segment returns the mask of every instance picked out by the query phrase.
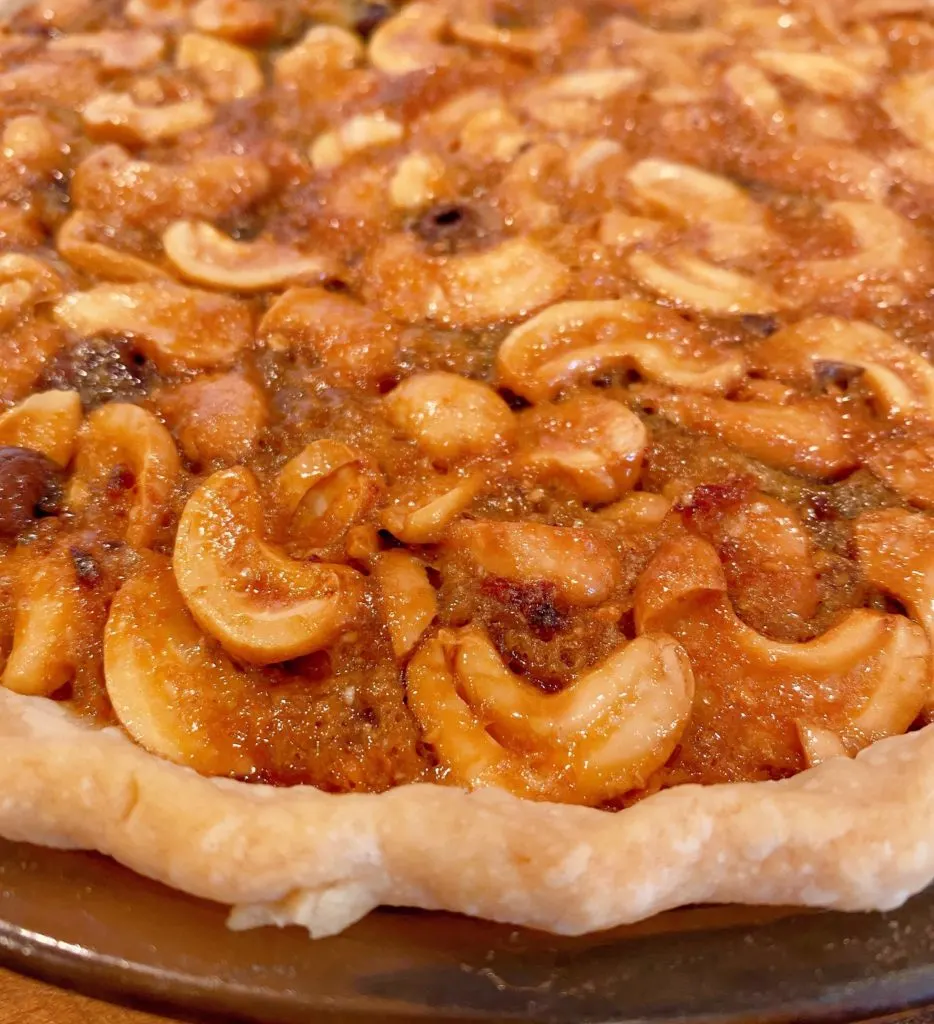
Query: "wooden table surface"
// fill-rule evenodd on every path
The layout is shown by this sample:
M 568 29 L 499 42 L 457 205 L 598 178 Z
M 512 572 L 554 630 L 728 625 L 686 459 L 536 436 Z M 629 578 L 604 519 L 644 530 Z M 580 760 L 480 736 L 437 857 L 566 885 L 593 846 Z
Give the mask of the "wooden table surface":
M 116 1006 L 70 992 L 0 969 L 0 1024 L 177 1024 L 177 1020 Z M 934 1007 L 923 1010 L 897 1014 L 858 1024 L 934 1024 Z
M 167 1018 L 118 1007 L 82 996 L 0 969 L 0 1024 L 167 1024 Z

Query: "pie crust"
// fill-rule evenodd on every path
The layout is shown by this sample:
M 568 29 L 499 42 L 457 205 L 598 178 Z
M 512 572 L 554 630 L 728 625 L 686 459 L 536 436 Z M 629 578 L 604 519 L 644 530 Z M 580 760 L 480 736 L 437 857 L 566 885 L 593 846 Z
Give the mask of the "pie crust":
M 471 792 L 420 783 L 377 794 L 329 795 L 305 786 L 284 789 L 205 777 L 147 754 L 117 729 L 90 729 L 53 702 L 0 691 L 0 835 L 55 847 L 99 850 L 147 877 L 201 897 L 232 905 L 230 927 L 299 924 L 316 937 L 337 933 L 382 904 L 444 910 L 566 934 L 608 929 L 686 904 L 710 902 L 807 906 L 855 911 L 893 909 L 934 879 L 934 727 L 878 742 L 852 760 L 838 757 L 785 781 L 674 787 L 615 815 L 584 807 L 531 802 L 492 788 Z

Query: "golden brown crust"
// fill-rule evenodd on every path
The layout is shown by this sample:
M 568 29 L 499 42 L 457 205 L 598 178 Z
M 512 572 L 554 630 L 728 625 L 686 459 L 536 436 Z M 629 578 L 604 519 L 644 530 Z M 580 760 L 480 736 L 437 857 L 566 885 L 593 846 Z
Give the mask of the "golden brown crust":
M 609 928 L 677 906 L 700 902 L 794 904 L 850 910 L 891 909 L 934 879 L 934 728 L 876 743 L 853 760 L 834 759 L 791 779 L 772 783 L 684 786 L 659 793 L 616 815 L 586 808 L 529 802 L 494 789 L 471 792 L 419 784 L 376 795 L 329 795 L 307 787 L 279 789 L 205 777 L 147 754 L 115 729 L 96 730 L 51 701 L 0 692 L 0 834 L 10 839 L 101 851 L 141 873 L 184 891 L 232 905 L 231 927 L 298 923 L 316 937 L 336 933 L 381 904 L 449 910 L 569 934 Z

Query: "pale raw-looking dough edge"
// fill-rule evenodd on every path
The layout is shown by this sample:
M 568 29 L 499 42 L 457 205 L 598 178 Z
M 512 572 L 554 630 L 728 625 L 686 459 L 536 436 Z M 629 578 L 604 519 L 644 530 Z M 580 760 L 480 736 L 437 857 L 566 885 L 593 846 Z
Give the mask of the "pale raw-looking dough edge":
M 144 875 L 196 895 L 232 905 L 232 926 L 298 923 L 317 936 L 336 933 L 381 904 L 448 910 L 570 935 L 612 927 L 690 902 L 804 905 L 852 910 L 891 909 L 934 879 L 934 727 L 874 744 L 852 762 L 841 757 L 784 782 L 680 787 L 659 793 L 620 813 L 526 801 L 492 789 L 472 793 L 434 785 L 407 785 L 380 795 L 328 795 L 307 787 L 283 789 L 208 778 L 152 756 L 114 728 L 99 730 L 75 720 L 61 704 L 0 690 L 0 836 L 53 846 L 99 850 Z

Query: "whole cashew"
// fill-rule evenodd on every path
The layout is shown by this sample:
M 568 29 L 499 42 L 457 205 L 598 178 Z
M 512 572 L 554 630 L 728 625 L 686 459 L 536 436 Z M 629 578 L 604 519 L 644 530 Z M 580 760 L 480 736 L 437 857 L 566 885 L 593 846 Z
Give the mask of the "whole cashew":
M 263 511 L 257 481 L 247 469 L 235 468 L 216 472 L 189 498 L 178 525 L 173 562 L 176 579 L 186 604 L 202 628 L 218 639 L 229 652 L 249 662 L 264 664 L 291 659 L 325 648 L 348 626 L 357 613 L 363 590 L 361 574 L 343 565 L 295 561 L 263 538 Z
M 651 773 L 665 764 L 683 733 L 691 711 L 694 689 L 691 667 L 680 645 L 664 634 L 644 635 L 620 648 L 557 695 L 546 695 L 507 670 L 485 633 L 474 626 L 456 630 L 442 630 L 420 646 L 406 673 L 409 704 L 443 765 L 451 772 L 453 782 L 472 787 L 497 786 L 527 797 L 593 804 L 642 786 Z

